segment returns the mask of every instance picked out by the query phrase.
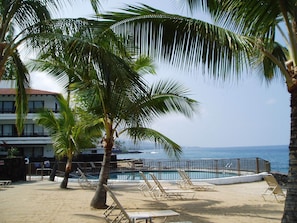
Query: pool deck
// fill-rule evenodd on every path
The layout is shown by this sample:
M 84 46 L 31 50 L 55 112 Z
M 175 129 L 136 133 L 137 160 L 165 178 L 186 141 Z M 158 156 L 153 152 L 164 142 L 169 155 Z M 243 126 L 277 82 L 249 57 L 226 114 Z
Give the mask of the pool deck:
M 180 213 L 180 217 L 172 217 L 169 221 L 177 222 L 190 221 L 193 223 L 233 223 L 237 222 L 244 223 L 261 223 L 265 222 L 274 223 L 280 223 L 284 207 L 284 203 L 275 201 L 273 196 L 268 197 L 269 200 L 265 201 L 261 195 L 267 189 L 267 183 L 263 181 L 244 184 L 218 185 L 214 191 L 201 191 L 197 192 L 195 199 L 167 200 L 156 201 L 149 196 L 143 196 L 136 184 L 113 184 L 111 188 L 125 209 L 131 211 L 136 211 L 160 210 L 169 209 L 174 211 Z M 78 183 L 69 183 L 69 189 L 60 189 L 59 183 L 43 180 L 44 181 L 21 182 L 13 182 L 11 186 L 0 189 L 0 201 L 1 218 L 0 222 L 37 223 L 41 222 L 46 223 L 58 222 L 69 223 L 83 222 L 84 223 L 106 223 L 104 216 L 104 210 L 91 208 L 90 202 L 94 196 L 95 190 L 83 190 Z M 158 223 L 164 222 L 162 218 L 157 218 L 152 221 Z M 109 196 L 106 202 L 109 206 L 112 202 Z

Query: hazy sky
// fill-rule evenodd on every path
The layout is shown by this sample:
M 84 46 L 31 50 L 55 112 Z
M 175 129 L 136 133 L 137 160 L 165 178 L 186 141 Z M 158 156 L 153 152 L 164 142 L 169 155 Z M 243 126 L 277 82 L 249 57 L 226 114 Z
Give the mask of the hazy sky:
M 268 86 L 262 82 L 257 73 L 250 73 L 245 75 L 240 81 L 231 83 L 219 84 L 202 76 L 201 72 L 197 71 L 193 74 L 189 74 L 185 72 L 163 64 L 157 64 L 157 68 L 158 78 L 166 79 L 171 78 L 179 81 L 192 91 L 189 96 L 200 102 L 199 111 L 191 120 L 183 117 L 184 116 L 169 115 L 158 120 L 154 123 L 152 127 L 161 132 L 182 146 L 218 147 L 239 146 L 280 145 L 288 145 L 290 135 L 290 98 L 285 85 L 279 80 L 274 82 Z M 143 3 L 160 9 L 167 12 L 186 15 L 186 10 L 181 7 L 177 0 L 140 0 L 136 1 L 130 0 L 103 0 L 102 5 L 105 10 L 111 11 L 122 7 L 126 4 L 130 4 Z M 93 13 L 88 0 L 82 2 L 78 1 L 71 7 L 60 14 L 66 17 L 83 17 L 92 16 Z M 34 73 L 31 78 L 32 84 L 32 88 L 56 91 L 60 91 L 59 87 L 55 81 L 39 73 Z M 201 19 L 208 19 L 200 13 L 199 13 Z

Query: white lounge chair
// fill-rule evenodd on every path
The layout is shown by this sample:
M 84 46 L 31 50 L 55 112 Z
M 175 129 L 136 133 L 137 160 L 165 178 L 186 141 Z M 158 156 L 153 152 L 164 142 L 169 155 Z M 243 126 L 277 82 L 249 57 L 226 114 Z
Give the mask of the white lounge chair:
M 202 191 L 205 191 L 214 190 L 215 185 L 205 182 L 193 182 L 186 172 L 184 171 L 186 170 L 178 170 L 179 175 L 181 176 L 182 180 L 180 183 L 180 186 L 181 188 L 190 189 Z
M 82 163 L 84 165 L 80 165 L 82 164 L 78 162 L 79 163 L 76 163 L 79 169 L 85 172 L 92 172 L 92 168 L 91 164 L 86 162 Z
M 0 180 L 0 187 L 8 187 L 11 183 L 13 181 L 9 180 Z
M 264 179 L 268 185 L 268 187 L 264 192 L 262 195 L 263 199 L 266 200 L 265 197 L 268 195 L 273 195 L 275 199 L 279 202 L 282 201 L 278 198 L 282 197 L 284 199 L 286 196 L 282 189 L 273 175 L 269 174 L 271 175 L 264 176 Z
M 141 192 L 146 196 L 147 192 L 152 198 L 156 199 L 156 193 L 158 189 L 157 189 L 156 185 L 153 186 L 148 180 L 145 175 L 142 171 L 139 171 L 139 173 L 143 179 L 144 181 L 144 183 L 141 183 L 138 187 Z
M 194 198 L 195 194 L 195 191 L 191 190 L 185 190 L 177 188 L 171 188 L 165 189 L 161 184 L 154 174 L 150 173 L 150 175 L 154 181 L 156 185 L 159 190 L 157 191 L 159 192 L 158 196 L 159 198 L 172 199 L 183 199 L 185 196 L 192 195 L 191 198 Z
M 105 219 L 109 222 L 116 223 L 135 223 L 139 220 L 143 220 L 146 222 L 152 222 L 153 217 L 154 218 L 164 218 L 166 221 L 166 218 L 171 217 L 177 216 L 181 215 L 179 213 L 172 210 L 162 210 L 144 211 L 130 212 L 125 210 L 114 194 L 107 185 L 103 185 L 105 189 L 106 190 L 113 201 L 112 203 L 104 212 Z
M 90 181 L 80 168 L 77 168 L 77 170 L 80 176 L 79 175 L 78 181 L 79 185 L 84 189 L 96 189 L 97 185 L 97 182 L 95 181 Z
M 92 168 L 92 172 L 99 172 L 101 168 L 101 163 L 98 163 L 98 165 L 95 164 L 95 162 L 90 162 L 91 168 Z

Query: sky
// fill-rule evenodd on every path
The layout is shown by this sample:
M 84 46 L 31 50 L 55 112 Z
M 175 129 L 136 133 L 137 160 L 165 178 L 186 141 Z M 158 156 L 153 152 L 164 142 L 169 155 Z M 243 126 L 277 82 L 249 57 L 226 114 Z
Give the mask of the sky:
M 167 115 L 155 121 L 151 127 L 159 131 L 179 144 L 185 147 L 189 146 L 212 147 L 253 146 L 274 145 L 288 145 L 290 137 L 290 96 L 284 83 L 280 80 L 272 82 L 269 86 L 260 79 L 258 73 L 250 73 L 244 74 L 242 79 L 236 82 L 217 83 L 205 76 L 198 70 L 190 74 L 185 71 L 175 68 L 167 64 L 163 64 L 156 62 L 157 74 L 157 78 L 164 79 L 170 79 L 178 81 L 185 85 L 190 91 L 189 97 L 193 98 L 199 102 L 198 112 L 190 119 L 174 114 Z M 122 8 L 127 4 L 143 3 L 170 13 L 192 16 L 187 14 L 187 10 L 180 5 L 178 0 L 140 0 L 136 1 L 132 0 L 101 0 L 103 10 L 112 11 Z M 57 82 L 45 74 L 34 72 L 31 77 L 31 88 L 61 92 L 61 88 Z M 71 7 L 68 7 L 60 13 L 64 17 L 88 17 L 94 15 L 88 0 L 80 1 L 76 0 Z M 208 21 L 209 17 L 197 12 L 193 17 Z

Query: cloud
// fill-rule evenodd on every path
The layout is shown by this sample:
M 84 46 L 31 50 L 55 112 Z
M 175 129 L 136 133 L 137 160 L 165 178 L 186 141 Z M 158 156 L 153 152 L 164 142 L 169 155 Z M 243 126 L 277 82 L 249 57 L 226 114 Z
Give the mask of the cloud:
M 63 89 L 59 83 L 52 77 L 44 73 L 40 72 L 32 72 L 30 75 L 30 84 L 31 88 L 35 89 L 44 90 L 61 93 L 63 92 Z

